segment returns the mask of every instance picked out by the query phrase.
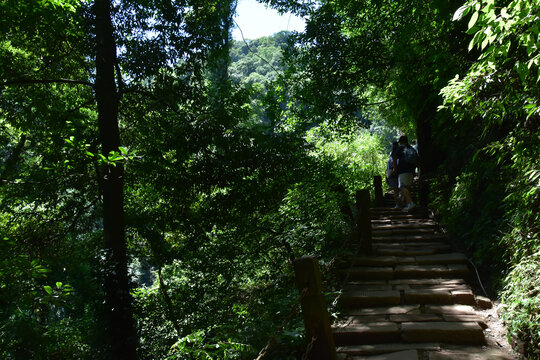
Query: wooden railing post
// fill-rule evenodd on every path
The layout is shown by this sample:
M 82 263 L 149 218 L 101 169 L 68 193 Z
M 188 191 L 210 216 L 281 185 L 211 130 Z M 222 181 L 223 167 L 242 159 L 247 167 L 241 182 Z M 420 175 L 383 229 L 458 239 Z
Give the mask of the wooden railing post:
M 368 254 L 372 253 L 372 231 L 371 226 L 370 203 L 370 194 L 368 189 L 357 190 L 356 197 L 356 203 L 359 213 L 358 226 L 359 226 L 361 242 L 360 247 L 360 251 L 364 254 Z
M 382 178 L 380 175 L 376 175 L 375 177 L 374 175 L 374 188 L 375 202 L 375 206 L 380 207 L 383 205 L 383 201 L 382 182 Z
M 321 275 L 317 260 L 314 256 L 304 256 L 295 260 L 294 265 L 296 284 L 298 289 L 302 295 L 301 300 L 301 307 L 305 325 L 307 342 L 312 342 L 307 359 L 314 360 L 336 360 L 336 352 L 334 340 L 330 325 L 330 318 L 327 309 L 325 300 L 322 294 L 321 279 Z

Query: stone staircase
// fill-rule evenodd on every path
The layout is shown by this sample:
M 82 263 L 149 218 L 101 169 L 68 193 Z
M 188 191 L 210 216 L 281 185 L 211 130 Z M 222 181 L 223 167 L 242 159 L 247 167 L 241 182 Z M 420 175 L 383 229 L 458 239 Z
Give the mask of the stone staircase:
M 444 360 L 448 359 L 505 360 L 514 358 L 487 344 L 484 332 L 488 326 L 476 309 L 492 306 L 488 299 L 476 296 L 469 284 L 471 276 L 466 255 L 452 251 L 437 223 L 429 218 L 426 209 L 416 208 L 408 214 L 393 208 L 392 198 L 387 195 L 385 200 L 388 207 L 371 209 L 373 246 L 373 254 L 369 256 L 357 256 L 351 259 L 349 268 L 340 270 L 347 280 L 340 302 L 342 311 L 340 317 L 332 326 L 339 359 L 356 360 L 366 359 L 379 360 Z

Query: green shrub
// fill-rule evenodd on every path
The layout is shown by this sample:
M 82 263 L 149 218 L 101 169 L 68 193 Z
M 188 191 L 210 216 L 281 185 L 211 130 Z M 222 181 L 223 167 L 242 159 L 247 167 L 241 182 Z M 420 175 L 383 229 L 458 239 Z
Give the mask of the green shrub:
M 540 357 L 540 350 L 538 346 L 540 343 L 540 251 L 523 259 L 516 265 L 512 269 L 505 280 L 506 285 L 501 294 L 505 307 L 505 311 L 501 314 L 508 327 L 509 336 L 513 338 L 518 338 L 523 342 L 524 346 L 525 354 L 534 358 Z

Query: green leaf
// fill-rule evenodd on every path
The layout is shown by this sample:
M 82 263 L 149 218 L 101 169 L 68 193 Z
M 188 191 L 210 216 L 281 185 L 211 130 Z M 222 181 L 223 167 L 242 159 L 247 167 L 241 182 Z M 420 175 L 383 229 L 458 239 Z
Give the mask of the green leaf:
M 536 51 L 537 51 L 537 48 L 534 37 L 530 34 L 527 34 L 526 39 L 527 54 L 530 56 Z
M 504 56 L 507 57 L 511 47 L 511 43 L 510 39 L 507 43 L 502 45 L 502 48 Z
M 472 35 L 476 33 L 480 30 L 480 28 L 476 26 L 473 27 L 468 29 L 465 33 L 469 35 Z
M 481 50 L 484 50 L 485 48 L 489 43 L 490 38 L 487 36 L 486 36 L 483 41 L 481 45 Z
M 468 48 L 470 52 L 471 51 L 475 44 L 481 43 L 480 42 L 483 36 L 485 36 L 484 32 L 478 31 L 473 38 L 470 43 Z
M 528 74 L 529 70 L 525 64 L 518 61 L 515 65 L 515 69 L 517 72 L 522 82 L 524 82 Z
M 51 286 L 46 285 L 45 287 L 44 285 L 44 290 L 49 294 L 51 295 L 53 292 L 53 290 Z
M 463 16 L 466 16 L 470 10 L 470 4 L 465 4 L 456 10 L 456 12 L 455 12 L 452 20 L 454 21 L 461 20 Z
M 469 44 L 468 49 L 469 53 L 473 48 L 475 43 L 475 38 L 474 38 L 472 39 L 471 40 Z
M 62 289 L 63 283 L 62 282 L 56 282 L 56 287 L 60 289 L 61 287 Z
M 468 24 L 468 29 L 471 29 L 476 23 L 479 17 L 479 12 L 477 11 L 475 12 L 474 12 Z

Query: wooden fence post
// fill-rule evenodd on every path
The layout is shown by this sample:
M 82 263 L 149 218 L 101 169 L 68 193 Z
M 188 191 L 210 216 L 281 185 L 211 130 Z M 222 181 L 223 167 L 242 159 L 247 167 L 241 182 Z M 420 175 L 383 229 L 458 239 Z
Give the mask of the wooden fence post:
M 356 197 L 356 203 L 359 213 L 358 225 L 361 235 L 360 234 L 361 240 L 360 251 L 364 254 L 368 254 L 372 253 L 372 231 L 371 226 L 370 203 L 370 194 L 368 189 L 357 190 Z
M 330 318 L 327 309 L 325 300 L 322 294 L 321 279 L 321 275 L 317 260 L 314 256 L 304 256 L 295 260 L 294 265 L 296 285 L 301 294 L 303 293 L 301 300 L 301 307 L 305 325 L 307 342 L 313 341 L 307 359 L 312 360 L 336 360 L 336 353 L 335 344 L 332 331 L 330 325 Z M 307 289 L 304 294 L 304 289 Z
M 374 185 L 375 205 L 380 208 L 383 204 L 382 180 L 382 177 L 379 175 L 375 175 L 377 176 L 374 176 Z

